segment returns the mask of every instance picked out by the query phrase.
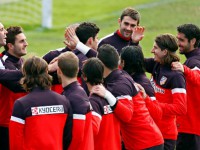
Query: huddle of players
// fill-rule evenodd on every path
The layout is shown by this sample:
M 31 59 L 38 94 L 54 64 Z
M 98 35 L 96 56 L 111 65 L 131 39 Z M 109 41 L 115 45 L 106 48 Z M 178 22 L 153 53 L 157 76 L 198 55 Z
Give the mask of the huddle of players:
M 190 24 L 180 25 L 177 29 L 178 33 L 176 38 L 170 34 L 163 34 L 156 37 L 151 51 L 154 55 L 154 58 L 144 58 L 139 41 L 143 38 L 144 28 L 139 26 L 140 16 L 138 12 L 131 8 L 127 8 L 123 12 L 119 21 L 120 28 L 115 32 L 107 36 L 98 42 L 98 35 L 99 29 L 95 24 L 86 22 L 66 28 L 65 41 L 66 47 L 58 50 L 51 51 L 41 59 L 37 57 L 30 58 L 25 61 L 22 71 L 24 76 L 21 80 L 22 87 L 29 93 L 24 97 L 20 94 L 25 94 L 23 90 L 12 76 L 8 81 L 2 78 L 1 83 L 1 89 L 9 90 L 10 93 L 5 95 L 1 92 L 5 99 L 11 98 L 12 104 L 8 104 L 10 109 L 15 101 L 10 123 L 7 119 L 6 124 L 1 126 L 2 131 L 9 127 L 10 149 L 66 149 L 83 149 L 87 150 L 98 149 L 110 149 L 117 150 L 123 149 L 138 150 L 143 149 L 156 150 L 187 149 L 199 149 L 200 141 L 200 131 L 198 127 L 200 123 L 198 118 L 199 110 L 194 107 L 200 103 L 197 98 L 198 96 L 200 59 L 199 54 L 198 44 L 200 40 L 200 30 L 196 25 Z M 7 75 L 11 70 L 21 69 L 23 61 L 21 57 L 26 54 L 27 41 L 22 31 L 15 35 L 15 41 L 21 42 L 21 49 L 15 53 L 11 53 L 18 48 L 15 42 L 8 41 L 9 37 L 15 28 L 11 26 L 10 31 L 3 31 L 7 37 L 7 48 L 1 57 L 2 67 Z M 179 58 L 175 51 L 179 48 L 180 54 L 185 54 L 187 59 L 183 66 L 178 62 Z M 57 92 L 63 91 L 61 96 L 50 90 L 51 86 L 52 80 L 48 73 L 48 69 L 53 77 L 53 83 L 52 88 Z M 150 81 L 145 75 L 145 71 L 151 73 L 152 77 Z M 6 119 L 9 115 L 4 106 L 4 114 L 7 113 Z M 14 72 L 21 76 L 18 70 Z M 12 90 L 17 88 L 17 92 Z

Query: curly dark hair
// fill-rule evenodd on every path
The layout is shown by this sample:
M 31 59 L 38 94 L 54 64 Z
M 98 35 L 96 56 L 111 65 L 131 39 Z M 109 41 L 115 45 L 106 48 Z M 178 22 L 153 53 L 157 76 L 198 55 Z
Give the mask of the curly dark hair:
M 145 68 L 144 57 L 142 50 L 140 46 L 127 46 L 123 48 L 121 54 L 121 61 L 124 61 L 124 65 L 123 70 L 124 70 L 131 75 L 134 73 L 143 73 L 145 72 Z
M 177 27 L 177 31 L 180 33 L 183 33 L 188 40 L 189 43 L 194 37 L 196 40 L 196 42 L 194 46 L 195 48 L 199 46 L 200 46 L 200 29 L 197 25 L 191 24 L 185 24 L 181 25 Z

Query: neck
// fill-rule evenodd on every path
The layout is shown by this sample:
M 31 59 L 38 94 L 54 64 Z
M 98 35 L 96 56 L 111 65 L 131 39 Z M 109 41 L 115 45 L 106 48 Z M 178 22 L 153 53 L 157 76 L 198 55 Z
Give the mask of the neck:
M 61 76 L 62 86 L 63 87 L 65 87 L 74 82 L 77 81 L 77 77 L 72 78 L 64 77 L 66 76 Z
M 93 87 L 90 83 L 86 82 L 89 92 L 91 92 L 92 88 Z
M 104 78 L 105 78 L 113 71 L 111 70 L 106 67 L 104 67 Z

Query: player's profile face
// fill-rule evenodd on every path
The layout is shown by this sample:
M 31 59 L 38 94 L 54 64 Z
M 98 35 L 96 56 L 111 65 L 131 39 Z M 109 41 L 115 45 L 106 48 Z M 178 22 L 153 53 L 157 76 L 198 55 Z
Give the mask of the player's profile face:
M 177 36 L 179 49 L 179 53 L 182 54 L 188 53 L 190 50 L 194 49 L 194 48 L 185 36 L 186 35 L 182 33 L 178 33 Z
M 159 62 L 160 63 L 164 57 L 165 57 L 166 53 L 167 50 L 161 50 L 161 48 L 155 43 L 157 42 L 154 42 L 153 47 L 151 51 L 152 54 L 153 52 L 154 56 L 154 61 Z
M 2 23 L 0 23 L 0 47 L 6 45 L 6 36 L 7 32 L 4 27 Z

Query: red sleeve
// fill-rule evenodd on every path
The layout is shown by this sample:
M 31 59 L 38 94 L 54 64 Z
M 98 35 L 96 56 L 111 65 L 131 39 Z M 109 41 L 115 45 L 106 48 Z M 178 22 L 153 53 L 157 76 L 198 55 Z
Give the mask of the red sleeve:
M 125 122 L 129 122 L 132 118 L 133 112 L 133 102 L 131 97 L 129 96 L 119 96 L 121 97 L 117 97 L 117 101 L 118 100 L 115 107 L 114 111 L 114 115 L 115 113 L 119 119 Z M 133 97 L 135 98 L 138 96 Z
M 16 117 L 11 116 L 11 118 L 9 126 L 9 136 L 10 150 L 22 150 L 23 148 L 24 132 L 24 120 L 21 119 Z
M 84 137 L 85 123 L 86 116 L 81 114 L 73 114 L 73 120 L 72 135 L 72 139 L 71 143 L 69 147 L 69 150 L 75 150 L 79 148 L 80 148 L 80 144 L 82 143 Z
M 158 101 L 157 101 L 155 97 L 151 97 L 151 99 L 148 95 L 145 99 L 146 105 L 150 114 L 152 118 L 156 121 L 160 120 L 162 117 L 162 110 L 160 106 Z
M 191 69 L 184 65 L 184 74 L 187 82 L 189 82 L 193 84 L 198 84 L 199 86 L 200 82 L 200 69 L 196 67 L 193 69 Z
M 163 114 L 176 115 L 182 115 L 186 114 L 187 110 L 186 92 L 187 91 L 183 88 L 174 88 L 176 89 L 172 89 L 173 104 L 172 102 L 172 104 L 164 103 L 160 103 L 160 105 L 163 111 Z
M 94 111 L 92 111 L 92 121 L 93 131 L 94 135 L 97 135 L 99 131 L 101 120 L 102 119 L 101 115 Z

